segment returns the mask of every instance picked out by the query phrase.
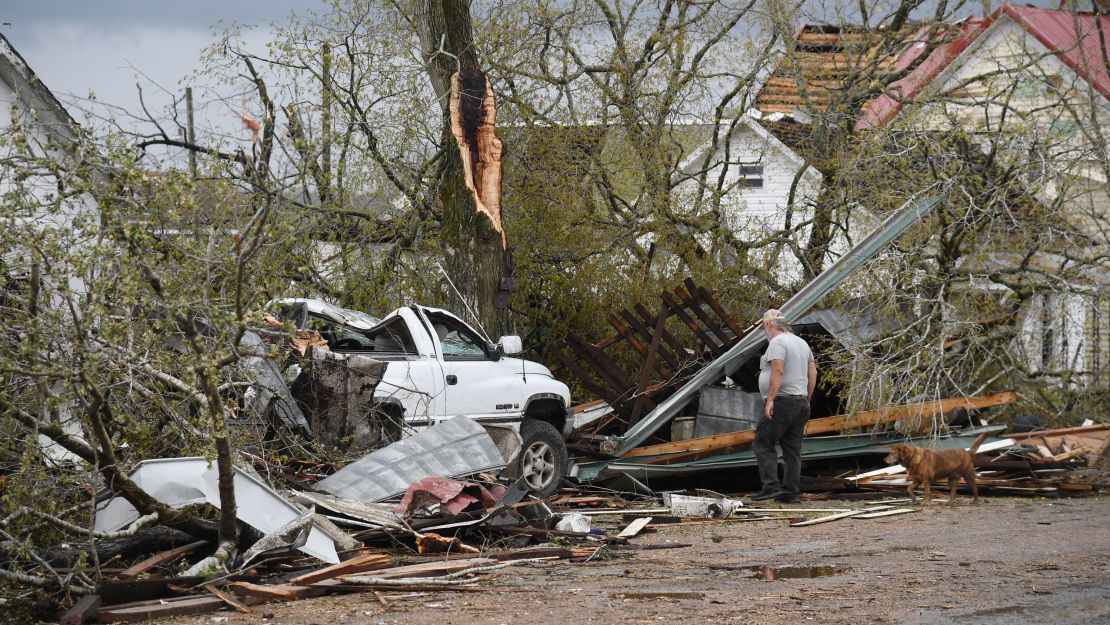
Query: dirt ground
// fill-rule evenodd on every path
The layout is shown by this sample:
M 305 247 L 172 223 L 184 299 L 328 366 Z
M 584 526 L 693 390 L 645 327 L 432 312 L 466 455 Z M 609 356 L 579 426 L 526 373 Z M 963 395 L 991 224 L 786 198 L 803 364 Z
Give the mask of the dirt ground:
M 390 593 L 385 607 L 370 594 L 332 596 L 290 603 L 254 606 L 252 615 L 226 612 L 158 621 L 165 624 L 270 623 L 308 625 L 590 623 L 649 623 L 684 618 L 700 623 L 853 623 L 958 624 L 1046 623 L 1065 624 L 1110 623 L 1110 497 L 1076 499 L 989 499 L 979 507 L 962 498 L 954 508 L 938 502 L 914 514 L 867 520 L 846 519 L 807 527 L 790 528 L 785 521 L 738 522 L 662 529 L 633 539 L 635 545 L 691 544 L 680 548 L 613 553 L 609 559 L 581 564 L 558 562 L 522 565 L 500 571 L 484 592 Z M 761 580 L 744 567 L 803 567 L 832 575 L 810 578 Z M 829 503 L 807 502 L 795 507 L 827 507 Z

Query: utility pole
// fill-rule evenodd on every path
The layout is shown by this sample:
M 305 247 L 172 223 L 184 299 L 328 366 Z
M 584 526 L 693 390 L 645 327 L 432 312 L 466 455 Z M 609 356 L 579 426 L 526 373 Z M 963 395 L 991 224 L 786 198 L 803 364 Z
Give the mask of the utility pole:
M 192 88 L 187 86 L 185 92 L 186 110 L 187 116 L 186 141 L 191 145 L 195 145 L 194 110 Z M 195 150 L 189 148 L 188 153 L 190 174 L 195 180 L 198 176 L 196 155 Z
M 322 168 L 323 173 L 322 181 L 326 188 L 317 189 L 321 203 L 328 199 L 330 195 L 331 175 L 331 124 L 332 88 L 330 72 L 331 68 L 331 48 L 329 43 L 323 43 L 322 82 L 323 93 L 322 98 Z

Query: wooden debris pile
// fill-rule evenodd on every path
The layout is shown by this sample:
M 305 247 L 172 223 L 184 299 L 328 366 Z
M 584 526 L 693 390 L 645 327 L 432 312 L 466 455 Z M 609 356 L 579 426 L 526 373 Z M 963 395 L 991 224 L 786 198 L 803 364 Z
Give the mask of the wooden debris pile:
M 332 522 L 329 532 L 343 534 L 351 548 L 338 552 L 342 561 L 328 566 L 291 549 L 249 562 L 245 567 L 185 578 L 180 573 L 189 563 L 201 560 L 217 547 L 213 541 L 193 541 L 154 553 L 141 553 L 131 562 L 104 562 L 96 592 L 75 599 L 60 616 L 60 623 L 72 625 L 90 622 L 144 622 L 162 617 L 228 610 L 257 615 L 259 605 L 343 593 L 369 593 L 382 605 L 427 593 L 497 591 L 488 582 L 495 581 L 502 570 L 510 567 L 582 564 L 610 557 L 613 550 L 629 550 L 631 541 L 648 522 L 640 520 L 639 527 L 590 527 L 585 531 L 566 531 L 555 528 L 563 517 L 573 514 L 595 519 L 604 514 L 618 520 L 640 496 L 590 488 L 564 490 L 545 500 L 530 497 L 512 485 L 497 484 L 488 476 L 479 476 L 456 495 L 444 501 L 426 497 L 417 503 L 373 503 L 340 499 L 319 493 L 287 492 L 289 501 L 317 506 L 317 518 Z M 465 497 L 477 488 L 500 497 Z
M 1000 440 L 978 449 L 972 458 L 976 468 L 976 482 L 981 492 L 1005 495 L 1050 496 L 1091 493 L 1109 484 L 1107 462 L 1110 457 L 1110 423 L 1087 426 L 1007 434 Z M 905 490 L 909 478 L 901 467 L 897 466 L 863 473 L 847 478 L 862 490 Z
M 596 343 L 570 331 L 563 345 L 551 348 L 558 363 L 551 368 L 557 374 L 572 375 L 584 389 L 605 401 L 610 409 L 606 415 L 582 428 L 580 434 L 620 433 L 635 423 L 684 383 L 705 364 L 722 355 L 750 330 L 741 328 L 716 300 L 713 292 L 687 278 L 682 285 L 661 293 L 659 310 L 651 310 L 642 304 L 610 314 L 607 319 L 616 333 Z

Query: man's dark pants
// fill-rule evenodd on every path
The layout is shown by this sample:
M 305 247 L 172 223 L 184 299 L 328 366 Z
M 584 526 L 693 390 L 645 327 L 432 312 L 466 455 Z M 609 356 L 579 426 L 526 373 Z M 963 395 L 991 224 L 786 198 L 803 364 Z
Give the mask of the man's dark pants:
M 774 400 L 772 420 L 762 416 L 757 426 L 753 446 L 757 461 L 763 492 L 781 491 L 786 496 L 796 496 L 800 495 L 801 447 L 805 427 L 810 415 L 810 409 L 807 398 L 795 396 L 779 396 Z M 784 463 L 784 474 L 781 484 L 778 477 L 778 459 L 776 445 L 781 446 Z

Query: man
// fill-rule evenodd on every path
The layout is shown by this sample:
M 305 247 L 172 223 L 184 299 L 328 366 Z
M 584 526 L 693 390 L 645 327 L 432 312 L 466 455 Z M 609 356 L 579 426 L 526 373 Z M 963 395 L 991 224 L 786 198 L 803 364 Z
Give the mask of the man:
M 764 400 L 764 413 L 757 426 L 753 444 L 763 489 L 750 498 L 754 501 L 774 500 L 784 503 L 798 503 L 800 499 L 801 446 L 806 423 L 810 415 L 810 405 L 816 384 L 817 371 L 811 349 L 805 341 L 792 332 L 781 310 L 769 309 L 762 318 L 762 326 L 770 343 L 760 362 L 759 390 Z M 778 477 L 778 456 L 775 446 L 781 446 L 784 465 L 784 473 L 781 483 Z

